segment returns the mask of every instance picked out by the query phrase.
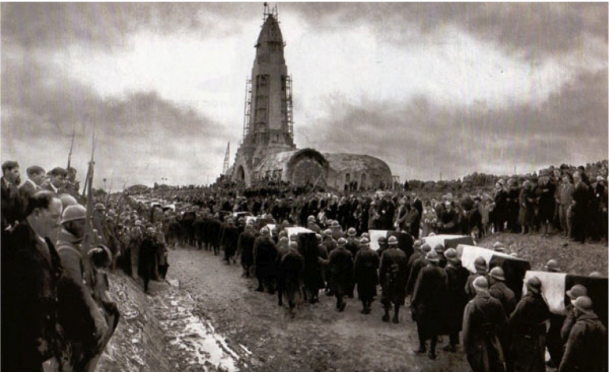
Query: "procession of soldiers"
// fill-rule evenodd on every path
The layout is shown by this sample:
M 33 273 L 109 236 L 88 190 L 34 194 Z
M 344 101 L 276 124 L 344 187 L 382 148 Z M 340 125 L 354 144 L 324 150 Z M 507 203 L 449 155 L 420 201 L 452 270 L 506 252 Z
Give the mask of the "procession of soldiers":
M 607 240 L 607 213 L 608 187 L 602 174 L 592 180 L 583 168 L 573 172 L 557 169 L 534 180 L 498 179 L 494 196 L 475 194 L 453 195 L 449 192 L 437 199 L 422 200 L 417 192 L 404 190 L 352 191 L 336 192 L 277 183 L 248 189 L 227 183 L 205 188 L 166 188 L 139 193 L 126 190 L 110 195 L 91 192 L 92 170 L 81 191 L 74 169 L 57 167 L 47 172 L 37 165 L 26 168 L 27 179 L 22 184 L 19 163 L 10 160 L 2 164 L 2 343 L 2 369 L 41 371 L 43 363 L 51 360 L 60 371 L 94 371 L 96 363 L 118 324 L 120 315 L 116 305 L 107 297 L 109 271 L 121 270 L 142 284 L 144 292 L 150 293 L 150 280 L 164 280 L 170 266 L 168 250 L 191 246 L 218 255 L 226 265 L 242 265 L 242 276 L 255 279 L 256 291 L 277 296 L 277 306 L 286 306 L 291 317 L 295 317 L 301 304 L 321 302 L 325 296 L 334 299 L 336 312 L 343 312 L 357 297 L 361 314 L 369 314 L 376 300 L 383 308 L 382 322 L 400 324 L 400 310 L 407 307 L 416 326 L 419 342 L 413 351 L 436 360 L 439 342 L 444 352 L 454 353 L 461 349 L 473 371 L 546 371 L 547 364 L 560 371 L 607 371 L 607 330 L 593 310 L 594 304 L 585 287 L 577 284 L 566 292 L 571 301 L 559 337 L 548 334 L 551 314 L 542 294 L 542 282 L 536 277 L 527 279 L 525 294 L 519 298 L 505 283 L 506 277 L 502 267 L 488 267 L 483 257 L 475 261 L 476 274 L 465 269 L 455 248 L 427 244 L 424 238 L 438 234 L 461 234 L 477 238 L 505 231 L 528 234 L 561 235 L 578 242 Z M 369 230 L 385 230 L 396 232 L 372 242 Z M 308 231 L 290 235 L 293 227 L 303 227 Z M 494 249 L 509 254 L 508 249 L 497 243 Z M 548 262 L 548 270 L 556 270 L 557 262 Z M 544 350 L 552 350 L 551 359 L 547 363 Z

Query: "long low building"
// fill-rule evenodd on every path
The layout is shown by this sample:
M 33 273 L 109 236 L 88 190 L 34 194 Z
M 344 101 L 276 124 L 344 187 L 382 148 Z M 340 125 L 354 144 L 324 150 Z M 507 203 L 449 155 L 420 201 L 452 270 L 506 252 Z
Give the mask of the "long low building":
M 230 170 L 236 180 L 250 184 L 258 180 L 280 180 L 302 185 L 309 184 L 329 187 L 339 190 L 343 190 L 351 184 L 357 189 L 374 189 L 384 185 L 390 185 L 392 181 L 392 175 L 389 166 L 380 159 L 368 155 L 346 154 L 323 154 L 314 149 L 308 148 L 300 150 L 286 151 L 271 154 L 262 159 L 250 172 L 245 164 L 239 164 L 237 170 Z

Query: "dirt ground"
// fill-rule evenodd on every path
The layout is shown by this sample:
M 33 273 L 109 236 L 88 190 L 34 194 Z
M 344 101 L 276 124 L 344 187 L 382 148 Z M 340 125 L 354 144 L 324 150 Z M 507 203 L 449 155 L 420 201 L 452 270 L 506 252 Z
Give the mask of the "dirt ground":
M 442 351 L 448 340 L 445 335 L 437 350 L 438 358 L 434 361 L 413 352 L 418 344 L 415 324 L 411 320 L 408 308 L 401 310 L 400 325 L 381 322 L 383 311 L 379 301 L 374 301 L 371 315 L 360 314 L 360 303 L 355 299 L 348 299 L 347 309 L 342 313 L 336 312 L 334 298 L 320 295 L 321 302 L 314 305 L 300 303 L 295 319 L 290 317 L 286 307 L 277 307 L 277 295 L 263 294 L 255 291 L 256 280 L 242 277 L 239 264 L 226 265 L 218 255 L 188 247 L 170 250 L 168 281 L 152 282 L 149 295 L 142 293 L 141 279 L 135 280 L 119 273 L 111 275 L 111 295 L 118 305 L 122 315 L 121 322 L 100 361 L 98 370 L 102 372 L 129 371 L 149 372 L 184 371 L 426 371 L 434 372 L 470 371 L 460 348 L 453 354 Z M 496 241 L 503 242 L 509 250 L 530 261 L 534 270 L 542 270 L 549 258 L 556 258 L 564 271 L 587 276 L 593 270 L 608 276 L 608 247 L 604 244 L 577 244 L 557 236 L 549 238 L 508 234 L 485 237 L 478 245 L 491 248 Z
M 374 302 L 372 314 L 367 315 L 359 314 L 360 304 L 356 299 L 349 299 L 346 310 L 342 313 L 336 312 L 334 298 L 322 295 L 319 303 L 312 305 L 303 303 L 299 306 L 296 317 L 291 319 L 286 308 L 277 307 L 277 296 L 255 292 L 255 280 L 241 277 L 241 268 L 237 265 L 228 266 L 210 252 L 179 248 L 170 253 L 170 277 L 179 280 L 181 289 L 188 291 L 197 301 L 197 310 L 201 316 L 209 318 L 218 332 L 226 336 L 228 344 L 235 350 L 240 348 L 233 345 L 238 342 L 248 348 L 252 355 L 244 361 L 246 370 L 265 371 L 469 371 L 463 353 L 450 354 L 441 350 L 448 340 L 446 336 L 437 351 L 438 357 L 433 362 L 424 355 L 417 355 L 414 351 L 418 345 L 416 327 L 406 309 L 401 312 L 399 325 L 381 322 L 383 312 L 380 302 Z

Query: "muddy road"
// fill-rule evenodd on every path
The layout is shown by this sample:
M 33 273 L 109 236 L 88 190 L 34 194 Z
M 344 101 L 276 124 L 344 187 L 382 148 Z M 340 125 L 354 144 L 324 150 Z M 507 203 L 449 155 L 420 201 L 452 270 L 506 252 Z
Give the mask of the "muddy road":
M 424 355 L 419 355 L 414 352 L 418 344 L 416 328 L 406 308 L 401 313 L 399 324 L 381 322 L 383 310 L 379 301 L 374 301 L 371 315 L 360 314 L 361 305 L 357 299 L 348 299 L 346 310 L 342 313 L 336 312 L 334 298 L 321 295 L 319 303 L 312 305 L 305 303 L 300 304 L 295 319 L 289 316 L 287 308 L 277 306 L 277 296 L 255 292 L 256 280 L 241 277 L 241 267 L 237 265 L 226 265 L 218 255 L 189 248 L 177 248 L 170 253 L 168 280 L 179 285 L 180 292 L 192 299 L 190 312 L 213 327 L 218 335 L 222 335 L 224 342 L 217 342 L 225 352 L 225 359 L 239 358 L 220 364 L 221 368 L 255 371 L 375 371 L 469 371 L 464 355 L 459 351 L 453 354 L 442 351 L 449 339 L 444 336 L 438 347 L 436 361 L 431 361 Z M 165 297 L 164 288 L 159 288 L 152 295 Z

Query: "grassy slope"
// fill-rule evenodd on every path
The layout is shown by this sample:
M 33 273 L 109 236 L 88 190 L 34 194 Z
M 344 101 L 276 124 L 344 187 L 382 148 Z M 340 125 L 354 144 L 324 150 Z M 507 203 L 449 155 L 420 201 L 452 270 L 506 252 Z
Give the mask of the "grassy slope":
M 518 234 L 501 234 L 485 237 L 478 245 L 491 248 L 496 241 L 503 242 L 510 252 L 515 252 L 522 258 L 529 260 L 533 270 L 544 270 L 545 265 L 548 260 L 553 259 L 557 260 L 562 271 L 567 273 L 581 275 L 588 275 L 593 271 L 600 271 L 604 276 L 608 277 L 608 245 L 599 243 L 593 244 L 581 244 L 556 236 L 545 238 L 540 235 L 523 236 Z

